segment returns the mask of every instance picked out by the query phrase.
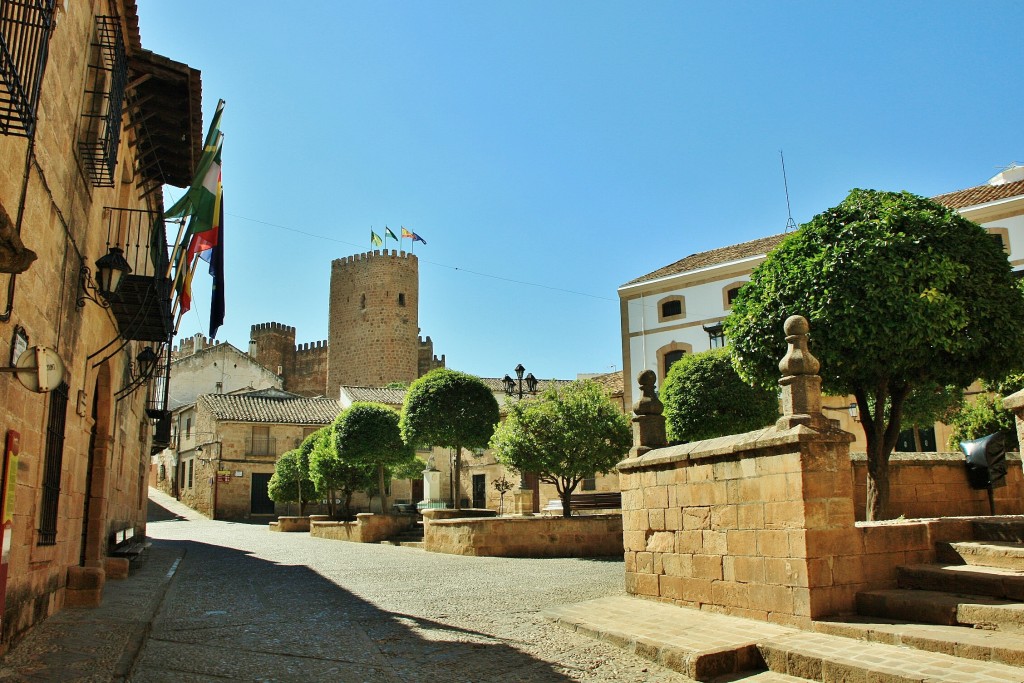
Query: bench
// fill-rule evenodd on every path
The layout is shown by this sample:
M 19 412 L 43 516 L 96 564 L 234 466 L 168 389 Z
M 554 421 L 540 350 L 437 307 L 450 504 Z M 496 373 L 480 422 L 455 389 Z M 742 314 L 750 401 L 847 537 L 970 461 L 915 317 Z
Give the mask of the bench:
M 570 494 L 571 508 L 573 512 L 588 510 L 608 510 L 621 508 L 621 492 L 610 492 L 578 493 Z M 547 513 L 556 512 L 561 513 L 563 509 L 561 499 L 556 498 L 548 501 L 542 512 Z
M 111 533 L 109 540 L 107 556 L 126 558 L 130 560 L 136 559 L 145 549 L 145 543 L 135 541 L 135 527 L 126 527 Z
M 406 502 L 394 502 L 392 508 L 396 514 L 416 514 L 418 511 L 416 503 Z

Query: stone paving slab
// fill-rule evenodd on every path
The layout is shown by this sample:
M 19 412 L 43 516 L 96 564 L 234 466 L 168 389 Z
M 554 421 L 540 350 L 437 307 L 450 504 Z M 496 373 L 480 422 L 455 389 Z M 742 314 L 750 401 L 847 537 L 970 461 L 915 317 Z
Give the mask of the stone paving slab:
M 793 629 L 773 624 L 685 608 L 628 596 L 613 596 L 544 610 L 542 615 L 568 628 L 614 644 L 698 680 L 705 680 L 726 674 L 764 668 L 755 645 L 760 640 L 797 632 Z
M 1021 634 L 963 627 L 878 620 L 867 617 L 855 617 L 850 619 L 817 621 L 812 625 L 815 631 L 844 637 L 907 647 L 977 660 L 995 662 L 1024 667 L 1024 638 Z
M 1024 680 L 1024 668 L 989 662 L 980 662 L 943 654 L 911 650 L 907 648 L 879 643 L 868 643 L 843 637 L 811 632 L 796 632 L 769 639 L 759 644 L 759 649 L 770 670 L 813 680 L 828 681 L 885 681 L 891 683 L 1020 683 Z
M 107 681 L 126 677 L 147 634 L 151 623 L 182 556 L 179 548 L 153 546 L 147 549 L 129 577 L 119 580 L 108 580 L 105 585 L 101 605 L 95 608 L 67 607 L 37 625 L 0 660 L 0 681 L 51 681 L 74 682 Z

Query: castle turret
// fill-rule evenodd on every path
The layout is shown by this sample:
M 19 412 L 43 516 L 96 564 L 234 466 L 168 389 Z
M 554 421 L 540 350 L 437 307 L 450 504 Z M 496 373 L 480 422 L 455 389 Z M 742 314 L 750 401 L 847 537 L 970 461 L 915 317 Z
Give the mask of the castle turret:
M 290 376 L 294 369 L 295 355 L 295 328 L 275 322 L 251 325 L 249 348 L 249 356 L 279 376 Z
M 391 382 L 412 382 L 419 375 L 418 302 L 418 259 L 410 253 L 390 250 L 363 253 L 332 261 L 329 318 L 329 355 L 327 395 L 335 398 L 341 385 L 382 386 Z

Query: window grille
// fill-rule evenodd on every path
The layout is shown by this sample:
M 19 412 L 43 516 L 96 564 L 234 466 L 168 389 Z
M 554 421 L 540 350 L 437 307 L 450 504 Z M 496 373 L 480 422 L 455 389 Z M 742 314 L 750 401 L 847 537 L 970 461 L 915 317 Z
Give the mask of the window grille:
M 59 387 L 50 393 L 49 409 L 46 432 L 46 444 L 38 542 L 40 546 L 52 545 L 56 543 L 59 497 L 65 434 L 65 428 L 68 397 L 68 384 L 62 382 Z
M 0 4 L 0 134 L 30 137 L 34 132 L 40 87 L 47 59 L 49 38 L 51 33 L 54 0 L 6 0 Z
M 90 47 L 90 56 L 78 147 L 80 158 L 94 187 L 113 187 L 119 146 L 124 92 L 127 79 L 127 59 L 119 19 L 114 16 L 97 16 L 94 37 Z

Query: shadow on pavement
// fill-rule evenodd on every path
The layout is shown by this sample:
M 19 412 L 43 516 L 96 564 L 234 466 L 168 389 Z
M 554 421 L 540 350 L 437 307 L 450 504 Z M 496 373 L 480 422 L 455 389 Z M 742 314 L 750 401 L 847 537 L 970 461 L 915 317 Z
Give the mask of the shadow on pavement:
M 188 518 L 173 512 L 162 506 L 149 497 L 147 508 L 147 518 L 148 522 L 163 521 L 184 521 Z
M 192 541 L 155 540 L 153 544 L 178 546 L 186 553 L 133 671 L 132 681 L 190 680 L 209 677 L 252 680 L 415 681 L 572 681 L 548 662 L 534 658 L 495 637 L 424 618 L 385 611 L 304 566 L 274 563 L 240 550 Z M 177 515 L 151 519 L 156 523 L 181 519 Z

